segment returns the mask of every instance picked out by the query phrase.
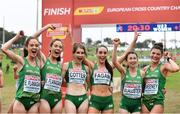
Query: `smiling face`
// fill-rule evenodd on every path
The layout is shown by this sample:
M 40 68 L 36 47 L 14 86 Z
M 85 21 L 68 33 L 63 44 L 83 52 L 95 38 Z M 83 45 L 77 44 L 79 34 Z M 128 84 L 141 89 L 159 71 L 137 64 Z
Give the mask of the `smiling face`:
M 151 50 L 150 57 L 152 62 L 155 63 L 159 63 L 160 59 L 162 58 L 162 54 L 161 50 L 157 49 L 156 50 L 155 48 Z
M 126 63 L 127 61 L 127 65 L 131 68 L 133 68 L 137 67 L 138 63 L 138 58 L 136 54 L 134 53 L 129 53 L 127 56 Z
M 56 41 L 52 41 L 51 45 L 50 50 L 51 53 L 50 53 L 52 57 L 56 58 L 60 57 L 61 51 L 62 53 L 63 47 L 62 42 L 58 40 L 54 40 Z
M 86 50 L 84 45 L 81 43 L 74 43 L 73 46 L 73 51 L 72 49 L 73 54 L 73 58 L 77 63 L 81 63 L 85 58 L 87 54 L 86 55 Z
M 33 58 L 35 58 L 37 56 L 39 49 L 39 41 L 38 43 L 37 39 L 33 39 L 35 38 L 31 39 L 27 42 L 26 49 L 28 53 L 28 57 L 29 56 Z
M 74 54 L 73 55 L 74 59 L 78 62 L 82 62 L 83 61 L 85 57 L 85 53 L 84 49 L 83 49 L 79 47 L 78 47 Z
M 107 58 L 108 51 L 106 47 L 99 47 L 96 51 L 96 55 L 98 59 L 99 63 L 105 63 L 105 61 Z

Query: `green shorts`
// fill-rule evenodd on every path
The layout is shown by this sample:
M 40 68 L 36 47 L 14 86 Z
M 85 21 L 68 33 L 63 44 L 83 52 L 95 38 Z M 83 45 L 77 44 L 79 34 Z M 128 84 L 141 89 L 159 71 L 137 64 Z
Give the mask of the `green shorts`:
M 128 98 L 124 96 L 122 96 L 120 103 L 120 108 L 123 109 L 124 109 L 131 113 L 137 112 L 141 112 L 141 98 L 137 99 L 134 99 Z
M 65 99 L 66 100 L 68 100 L 72 102 L 76 107 L 77 110 L 79 107 L 83 102 L 84 101 L 87 99 L 88 99 L 87 94 L 82 95 L 78 96 L 77 96 L 66 94 Z
M 155 105 L 160 105 L 164 106 L 164 99 L 153 99 L 147 100 L 143 99 L 143 103 L 150 112 Z
M 102 97 L 102 96 L 91 95 L 90 102 L 89 103 L 89 107 L 92 107 L 100 111 L 111 109 L 115 108 L 114 107 L 113 99 L 112 96 L 106 96 Z
M 26 110 L 27 111 L 36 103 L 38 102 L 33 99 L 29 97 L 20 97 L 22 98 L 15 97 L 16 100 L 22 103 Z
M 41 99 L 42 99 L 46 100 L 49 104 L 50 108 L 53 109 L 56 104 L 60 101 L 61 101 L 62 97 L 62 96 L 60 92 L 56 92 L 50 93 L 49 90 L 42 90 L 41 95 Z

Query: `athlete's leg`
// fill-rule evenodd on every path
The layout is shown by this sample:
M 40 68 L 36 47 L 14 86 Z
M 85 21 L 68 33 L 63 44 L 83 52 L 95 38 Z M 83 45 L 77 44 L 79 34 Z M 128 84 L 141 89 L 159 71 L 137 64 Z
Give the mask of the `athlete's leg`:
M 144 113 L 148 114 L 149 112 L 149 111 L 146 106 L 142 103 L 142 107 L 141 105 L 142 109 L 141 112 Z
M 0 114 L 1 112 L 1 98 L 0 100 Z
M 87 113 L 88 111 L 88 98 L 82 102 L 78 109 L 78 113 Z
M 120 114 L 128 114 L 130 113 L 126 110 L 121 108 L 119 110 Z
M 109 109 L 108 110 L 104 110 L 103 109 L 102 114 L 113 114 L 114 113 L 114 109 Z
M 164 112 L 164 108 L 161 104 L 158 104 L 154 105 L 154 106 L 151 111 L 150 113 L 155 114 L 155 113 L 158 114 L 158 113 L 161 114 Z
M 141 114 L 141 112 L 134 112 L 131 114 Z
M 93 107 L 89 107 L 88 112 L 90 114 L 96 114 L 100 112 L 99 110 Z
M 26 113 L 27 111 L 25 109 L 24 105 L 20 102 L 17 100 L 15 100 L 13 108 L 13 113 Z
M 71 101 L 66 99 L 65 102 L 65 113 L 76 113 L 77 111 L 76 112 L 76 107 Z
M 52 113 L 62 113 L 62 100 L 60 101 L 56 104 L 52 110 Z
M 38 102 L 33 105 L 32 106 L 28 111 L 28 113 L 38 113 L 39 105 L 41 103 Z
M 91 97 L 89 103 L 88 113 L 91 114 L 92 113 L 93 114 L 97 114 L 102 112 L 100 111 L 101 109 L 101 103 L 98 102 L 99 98 L 98 100 L 97 97 L 95 95 L 91 95 Z
M 13 113 L 13 107 L 15 100 L 14 98 L 8 109 L 7 113 Z
M 40 103 L 39 110 L 40 113 L 50 113 L 51 111 L 48 101 L 47 101 L 44 99 L 40 99 Z

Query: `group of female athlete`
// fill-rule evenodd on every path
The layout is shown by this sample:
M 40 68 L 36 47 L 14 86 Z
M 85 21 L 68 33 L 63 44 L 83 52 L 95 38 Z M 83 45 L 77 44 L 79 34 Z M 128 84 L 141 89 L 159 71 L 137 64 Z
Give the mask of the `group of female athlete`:
M 117 38 L 113 39 L 114 48 L 112 54 L 112 64 L 109 63 L 107 59 L 108 52 L 108 48 L 103 45 L 97 46 L 96 53 L 97 61 L 91 61 L 86 58 L 87 53 L 85 47 L 82 43 L 74 43 L 72 51 L 73 56 L 71 61 L 62 64 L 60 55 L 63 50 L 63 45 L 60 39 L 52 39 L 49 48 L 49 54 L 47 58 L 41 51 L 39 45 L 38 36 L 44 31 L 50 28 L 54 31 L 55 27 L 51 24 L 45 26 L 31 37 L 26 40 L 24 47 L 23 57 L 15 54 L 10 48 L 13 43 L 22 38 L 23 32 L 21 31 L 14 37 L 3 45 L 2 50 L 9 58 L 16 62 L 18 74 L 18 84 L 15 98 L 8 112 L 21 113 L 61 113 L 63 108 L 62 103 L 62 96 L 61 87 L 62 83 L 66 83 L 66 91 L 64 107 L 64 113 L 114 113 L 113 92 L 112 87 L 113 69 L 116 68 L 120 72 L 122 81 L 121 85 L 122 97 L 120 104 L 120 113 L 141 113 L 139 112 L 147 113 L 151 112 L 160 113 L 164 111 L 164 97 L 163 90 L 165 85 L 168 72 L 175 72 L 179 71 L 179 67 L 171 58 L 171 54 L 168 52 L 164 53 L 162 44 L 155 44 L 150 53 L 151 61 L 150 65 L 141 70 L 138 67 L 138 57 L 136 53 L 132 51 L 140 34 L 135 31 L 134 39 L 129 48 L 117 59 L 116 54 L 117 48 L 121 41 Z M 162 64 L 160 60 L 162 56 L 167 57 L 167 62 Z M 126 67 L 121 66 L 124 60 L 126 63 Z M 70 33 L 67 31 L 67 37 L 70 37 Z

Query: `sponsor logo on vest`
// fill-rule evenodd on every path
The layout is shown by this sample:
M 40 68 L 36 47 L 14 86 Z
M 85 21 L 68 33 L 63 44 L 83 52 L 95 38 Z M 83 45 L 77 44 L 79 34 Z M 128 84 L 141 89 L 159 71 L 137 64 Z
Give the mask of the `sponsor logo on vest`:
M 58 100 L 59 99 L 54 99 L 54 102 L 57 102 Z
M 81 97 L 77 100 L 82 101 L 83 99 L 83 97 Z
M 109 108 L 113 107 L 113 104 L 109 104 L 108 106 Z
M 34 102 L 35 101 L 30 101 L 30 104 L 33 104 Z

